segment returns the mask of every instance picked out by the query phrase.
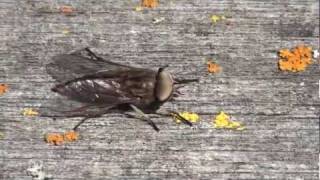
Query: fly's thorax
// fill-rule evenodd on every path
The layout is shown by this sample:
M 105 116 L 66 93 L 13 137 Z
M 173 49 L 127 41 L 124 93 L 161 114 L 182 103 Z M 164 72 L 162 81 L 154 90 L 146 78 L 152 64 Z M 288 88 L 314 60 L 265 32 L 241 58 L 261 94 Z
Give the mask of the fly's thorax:
M 161 102 L 163 102 L 169 99 L 171 96 L 173 92 L 173 86 L 174 82 L 172 77 L 171 74 L 161 69 L 158 72 L 156 80 L 155 93 L 155 97 Z

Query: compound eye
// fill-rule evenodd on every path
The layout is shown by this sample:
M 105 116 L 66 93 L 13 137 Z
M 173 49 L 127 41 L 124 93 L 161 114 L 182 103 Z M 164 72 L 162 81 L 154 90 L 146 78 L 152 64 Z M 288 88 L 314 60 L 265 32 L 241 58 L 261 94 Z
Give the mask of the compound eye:
M 173 80 L 171 76 L 168 72 L 162 71 L 160 73 L 159 71 L 156 87 L 156 96 L 159 101 L 164 101 L 168 99 L 171 95 L 173 91 Z

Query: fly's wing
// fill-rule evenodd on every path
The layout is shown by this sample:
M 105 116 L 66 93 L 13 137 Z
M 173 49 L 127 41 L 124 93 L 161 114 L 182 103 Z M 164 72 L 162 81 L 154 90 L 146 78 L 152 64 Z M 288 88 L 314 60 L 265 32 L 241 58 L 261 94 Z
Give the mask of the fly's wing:
M 130 69 L 134 69 L 134 67 L 127 66 L 115 63 L 101 58 L 86 56 L 84 49 L 71 54 L 63 54 L 52 57 L 52 62 L 46 66 L 47 71 L 56 81 L 60 82 L 66 82 L 71 80 L 77 78 L 90 74 L 93 74 L 102 71 L 126 70 Z
M 131 69 L 129 70 L 103 71 L 96 73 L 83 76 L 79 78 L 73 79 L 67 82 L 59 83 L 52 88 L 52 90 L 58 93 L 49 93 L 47 97 L 42 99 L 40 110 L 42 116 L 53 117 L 72 117 L 68 115 L 74 116 L 74 114 L 79 115 L 94 114 L 101 111 L 101 107 L 105 108 L 107 107 L 112 108 L 124 104 L 133 104 L 138 105 L 146 103 L 140 99 L 149 99 L 153 98 L 153 88 L 147 89 L 147 87 L 141 87 L 143 86 L 142 82 L 152 84 L 155 78 L 155 74 L 152 70 L 136 69 Z
M 85 56 L 83 52 L 91 52 L 89 50 L 70 54 L 63 54 L 54 57 L 52 62 L 47 65 L 47 70 L 50 75 L 59 82 L 52 90 L 63 96 L 75 101 L 91 105 L 116 106 L 124 104 L 133 104 L 139 107 L 145 106 L 154 101 L 154 88 L 156 77 L 156 72 L 146 69 L 138 68 L 122 65 L 99 58 L 92 53 L 90 57 Z
M 60 117 L 64 118 L 73 117 L 98 117 L 108 112 L 118 112 L 112 109 L 117 106 L 116 104 L 112 104 L 101 106 L 95 104 L 91 105 L 85 105 L 81 103 L 77 103 L 69 100 L 63 100 L 59 98 L 58 98 L 56 99 L 47 100 L 48 103 L 43 104 L 39 107 L 40 115 L 40 116 L 45 117 Z
M 102 72 L 91 75 L 87 75 L 83 77 L 75 79 L 66 83 L 62 83 L 55 86 L 52 90 L 73 100 L 80 102 L 91 104 L 103 104 L 107 105 L 111 104 L 115 104 L 119 105 L 124 104 L 132 104 L 136 105 L 140 107 L 146 106 L 154 101 L 154 92 L 156 72 L 146 69 L 131 69 L 127 70 L 108 71 Z

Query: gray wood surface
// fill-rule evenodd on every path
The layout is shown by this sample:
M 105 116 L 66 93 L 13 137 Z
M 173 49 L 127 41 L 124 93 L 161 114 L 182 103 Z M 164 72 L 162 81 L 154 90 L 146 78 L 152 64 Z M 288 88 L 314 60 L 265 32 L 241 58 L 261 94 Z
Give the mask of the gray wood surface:
M 317 61 L 304 72 L 294 74 L 279 71 L 277 65 L 277 51 L 282 48 L 291 48 L 302 43 L 319 50 L 319 0 L 276 0 L 272 1 L 250 0 L 174 0 L 160 1 L 160 7 L 137 12 L 133 9 L 139 4 L 139 0 L 103 0 L 99 1 L 87 0 L 0 0 L 0 83 L 7 83 L 10 87 L 9 92 L 0 97 L 0 130 L 5 136 L 0 141 L 0 179 L 32 179 L 26 172 L 33 162 L 43 163 L 44 171 L 55 179 L 233 179 L 319 179 L 319 108 L 320 104 L 318 91 L 319 73 L 319 65 Z M 25 117 L 20 113 L 24 107 L 39 108 L 48 99 L 55 95 L 50 90 L 55 81 L 45 72 L 45 66 L 54 55 L 89 46 L 99 54 L 114 61 L 142 67 L 154 68 L 169 64 L 169 70 L 180 77 L 198 77 L 201 83 L 191 85 L 181 89 L 184 94 L 172 102 L 166 103 L 160 110 L 168 109 L 193 111 L 201 114 L 202 121 L 193 128 L 182 125 L 177 125 L 169 118 L 158 118 L 154 119 L 161 130 L 158 134 L 148 125 L 143 122 L 114 113 L 87 122 L 80 128 L 81 140 L 61 146 L 47 145 L 42 138 L 47 132 L 64 132 L 73 127 L 80 119 L 58 119 L 54 122 L 51 118 Z M 233 119 L 244 123 L 248 129 L 242 132 L 212 129 L 212 118 L 221 110 L 229 113 Z M 207 58 L 212 58 L 223 67 L 223 71 L 216 75 L 207 75 L 205 62 Z M 67 3 L 79 10 L 74 16 L 68 16 L 52 11 Z M 209 17 L 214 14 L 228 14 L 228 19 L 212 26 Z M 153 18 L 165 17 L 164 21 L 154 25 Z M 70 29 L 70 34 L 63 34 L 63 29 Z

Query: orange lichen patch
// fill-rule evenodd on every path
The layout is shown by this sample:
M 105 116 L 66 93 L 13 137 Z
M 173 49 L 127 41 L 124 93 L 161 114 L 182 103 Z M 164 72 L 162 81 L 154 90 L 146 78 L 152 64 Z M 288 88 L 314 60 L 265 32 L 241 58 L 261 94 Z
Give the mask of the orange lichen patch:
M 49 133 L 51 134 L 47 134 L 46 137 L 46 142 L 50 144 L 57 145 L 62 145 L 64 143 L 64 139 L 63 135 L 56 133 Z
M 79 134 L 77 132 L 73 131 L 68 131 L 70 132 L 66 132 L 64 135 L 64 140 L 69 142 L 76 141 L 78 138 Z
M 46 142 L 50 144 L 57 145 L 61 145 L 66 142 L 72 142 L 78 140 L 79 134 L 77 132 L 73 131 L 69 131 L 63 134 L 55 133 L 50 133 L 46 135 Z
M 22 113 L 24 116 L 36 116 L 40 114 L 35 110 L 31 108 L 25 108 Z
M 221 71 L 221 67 L 217 64 L 213 62 L 209 61 L 207 63 L 207 68 L 209 73 L 219 73 Z
M 283 49 L 279 51 L 279 55 L 280 57 L 279 62 L 279 66 L 280 70 L 284 71 L 288 71 L 295 72 L 304 71 L 307 67 L 309 65 L 312 63 L 312 49 L 313 48 L 302 45 L 298 46 L 291 51 L 288 49 Z
M 0 95 L 1 95 L 7 92 L 8 90 L 8 85 L 4 84 L 0 84 Z
M 157 7 L 159 4 L 158 0 L 142 0 L 142 7 L 153 8 Z
M 67 15 L 72 14 L 73 13 L 75 9 L 71 6 L 62 6 L 59 8 L 61 12 Z

